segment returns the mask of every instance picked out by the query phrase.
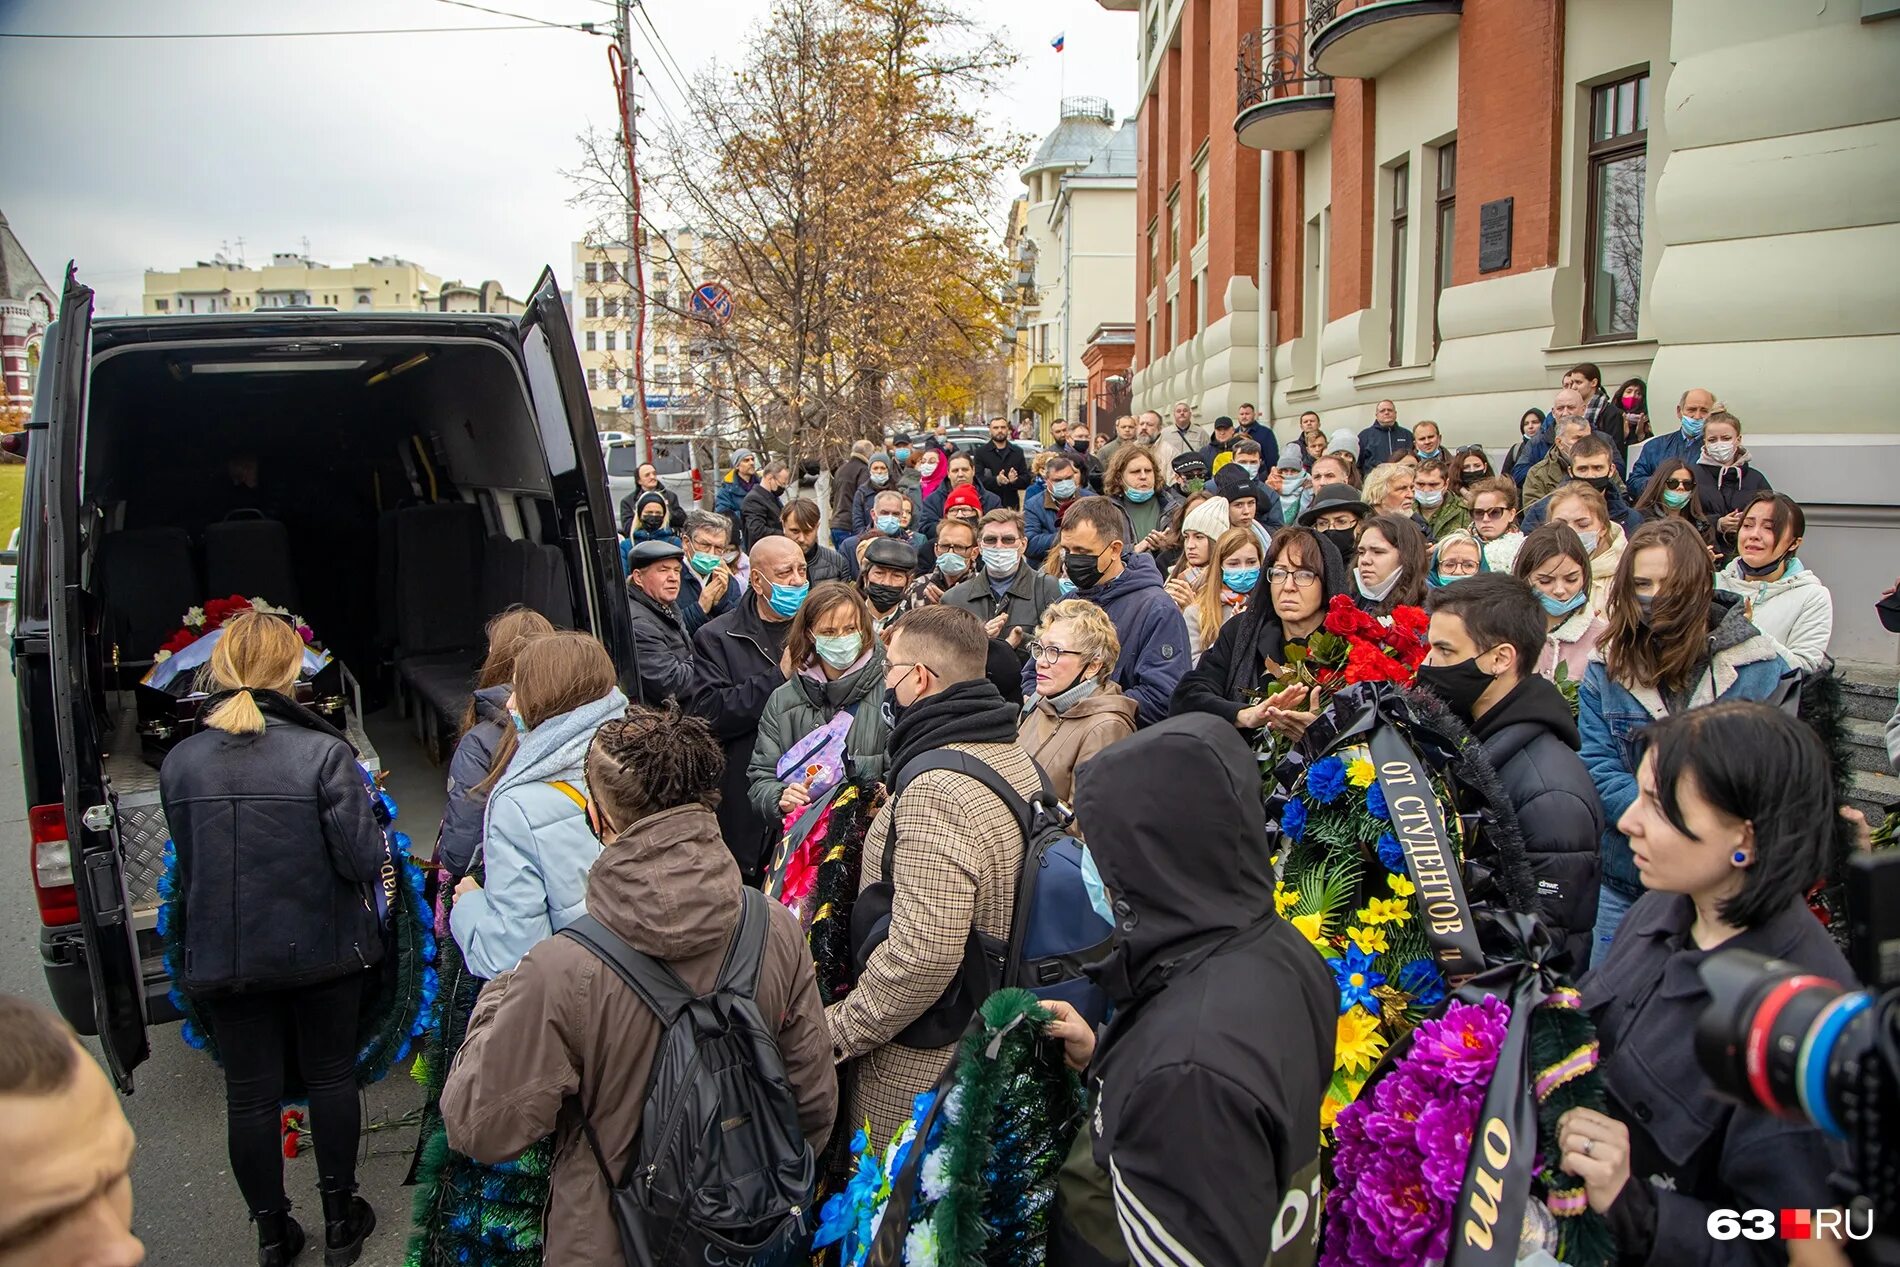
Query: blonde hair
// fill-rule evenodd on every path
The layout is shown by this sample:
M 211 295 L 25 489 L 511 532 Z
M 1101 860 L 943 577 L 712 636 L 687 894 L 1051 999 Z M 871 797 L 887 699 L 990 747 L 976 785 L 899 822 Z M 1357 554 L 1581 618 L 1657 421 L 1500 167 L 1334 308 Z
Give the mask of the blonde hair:
M 1209 564 L 1205 571 L 1195 598 L 1195 607 L 1205 645 L 1211 645 L 1223 625 L 1221 593 L 1223 589 L 1222 563 L 1244 547 L 1252 546 L 1260 556 L 1263 572 L 1267 551 L 1249 524 L 1228 529 L 1213 545 L 1210 551 Z
M 1095 679 L 1104 681 L 1119 659 L 1120 643 L 1114 625 L 1102 608 L 1090 601 L 1072 598 L 1058 601 L 1046 608 L 1037 629 L 1036 637 L 1041 640 L 1056 623 L 1064 620 L 1071 624 L 1077 645 L 1066 649 L 1082 653 L 1084 665 L 1098 660 L 1102 667 Z
M 208 664 L 212 680 L 220 690 L 237 692 L 218 704 L 205 719 L 205 725 L 231 734 L 259 734 L 265 730 L 265 719 L 254 698 L 253 691 L 287 692 L 294 684 L 301 668 L 304 644 L 297 632 L 285 621 L 258 611 L 244 611 L 224 623 Z
M 1416 478 L 1411 470 L 1396 462 L 1391 462 L 1374 467 L 1365 477 L 1362 490 L 1362 497 L 1375 512 L 1382 509 L 1382 504 L 1394 484 L 1402 477 Z

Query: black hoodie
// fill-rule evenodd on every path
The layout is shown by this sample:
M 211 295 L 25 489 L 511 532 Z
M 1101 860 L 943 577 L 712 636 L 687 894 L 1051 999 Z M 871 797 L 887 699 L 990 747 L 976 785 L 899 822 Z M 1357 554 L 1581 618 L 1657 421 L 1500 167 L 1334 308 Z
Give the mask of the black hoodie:
M 1571 953 L 1573 970 L 1580 973 L 1588 958 L 1599 888 L 1599 849 L 1604 813 L 1594 784 L 1578 753 L 1580 733 L 1566 701 L 1551 681 L 1534 674 L 1527 677 L 1471 726 L 1513 807 L 1538 888 L 1541 913 Z
M 1075 806 L 1117 917 L 1117 946 L 1091 973 L 1110 994 L 1116 1013 L 1101 1034 L 1089 1075 L 1094 1097 L 1088 1142 L 1105 1183 L 1123 1244 L 1105 1244 L 1086 1181 L 1073 1156 L 1060 1188 L 1062 1262 L 1131 1261 L 1141 1267 L 1246 1267 L 1313 1262 L 1316 1252 L 1320 1107 L 1332 1073 L 1338 996 L 1330 971 L 1304 937 L 1275 913 L 1257 760 L 1231 724 L 1203 713 L 1165 720 L 1105 750 L 1077 770 Z

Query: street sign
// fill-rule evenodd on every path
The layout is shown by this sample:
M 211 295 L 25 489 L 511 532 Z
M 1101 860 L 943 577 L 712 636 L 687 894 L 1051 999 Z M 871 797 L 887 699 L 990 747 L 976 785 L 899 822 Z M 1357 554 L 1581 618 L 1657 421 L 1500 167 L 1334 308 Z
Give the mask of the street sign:
M 730 319 L 733 303 L 731 293 L 724 285 L 714 282 L 701 284 L 693 293 L 691 303 L 692 311 L 696 314 L 709 317 L 717 323 L 723 325 Z
M 635 395 L 622 393 L 620 400 L 620 409 L 623 411 L 631 411 L 635 406 Z

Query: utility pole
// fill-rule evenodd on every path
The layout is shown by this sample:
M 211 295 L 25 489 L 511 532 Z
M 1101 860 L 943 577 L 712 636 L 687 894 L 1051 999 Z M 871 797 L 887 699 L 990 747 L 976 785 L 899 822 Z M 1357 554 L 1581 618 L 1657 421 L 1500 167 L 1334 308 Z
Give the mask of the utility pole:
M 638 67 L 631 46 L 632 0 L 616 0 L 616 38 L 620 63 L 617 76 L 622 120 L 622 139 L 627 165 L 628 183 L 625 234 L 628 251 L 627 264 L 623 274 L 630 286 L 635 307 L 631 345 L 633 388 L 643 444 L 643 458 L 653 460 L 652 429 L 648 412 L 644 360 L 644 344 L 647 308 L 641 242 L 640 206 L 641 198 L 636 159 L 638 110 L 635 100 Z

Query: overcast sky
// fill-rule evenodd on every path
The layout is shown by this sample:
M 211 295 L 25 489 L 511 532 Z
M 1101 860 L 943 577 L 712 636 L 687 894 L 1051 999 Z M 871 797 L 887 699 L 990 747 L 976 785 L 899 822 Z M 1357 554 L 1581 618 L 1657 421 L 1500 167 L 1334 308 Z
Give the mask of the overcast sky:
M 587 225 L 559 171 L 575 164 L 575 135 L 590 124 L 609 128 L 615 111 L 605 40 L 568 30 L 529 30 L 261 39 L 0 40 L 0 114 L 6 137 L 0 169 L 0 209 L 54 288 L 69 257 L 98 292 L 101 313 L 137 311 L 144 268 L 178 268 L 225 248 L 257 265 L 275 251 L 302 251 L 330 265 L 395 253 L 447 279 L 498 279 L 509 293 L 523 297 L 544 263 L 564 274 L 568 245 Z M 1103 95 L 1123 117 L 1135 110 L 1134 14 L 1104 11 L 1095 0 L 962 0 L 970 13 L 1004 30 L 1023 58 L 992 112 L 1037 137 L 1053 126 L 1062 93 Z M 507 19 L 436 0 L 179 0 L 161 5 L 118 0 L 0 0 L 0 32 L 128 33 L 273 31 L 507 25 Z M 647 0 L 647 12 L 664 43 L 686 73 L 737 55 L 740 33 L 766 13 L 769 0 Z M 612 21 L 610 0 L 479 0 L 486 7 L 557 22 Z M 660 95 L 677 111 L 678 99 L 642 31 L 635 52 Z M 999 197 L 995 220 L 1021 185 L 1011 176 Z M 1060 32 L 1068 38 L 1059 56 L 1048 43 Z

